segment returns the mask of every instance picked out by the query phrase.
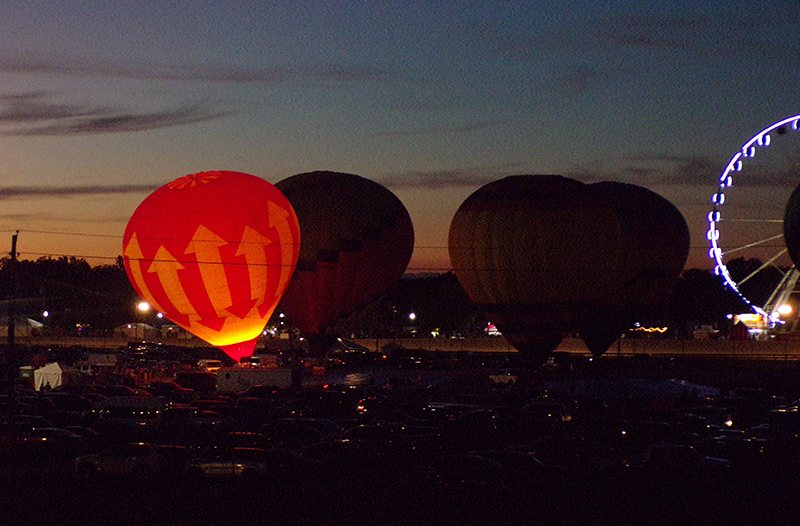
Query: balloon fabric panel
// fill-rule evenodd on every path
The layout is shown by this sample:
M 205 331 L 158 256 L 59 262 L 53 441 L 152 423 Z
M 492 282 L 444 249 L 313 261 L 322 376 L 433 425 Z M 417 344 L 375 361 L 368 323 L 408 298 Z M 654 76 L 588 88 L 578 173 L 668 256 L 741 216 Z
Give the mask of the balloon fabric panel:
M 586 185 L 558 176 L 516 176 L 503 179 L 482 187 L 466 200 L 458 210 L 451 225 L 450 244 L 451 262 L 464 289 L 475 303 L 489 305 L 541 305 L 582 302 L 601 297 L 609 291 L 619 277 L 621 261 L 621 237 L 618 220 L 609 207 L 587 194 Z M 543 201 L 540 193 L 550 194 L 550 199 Z
M 413 251 L 414 236 L 410 216 L 400 200 L 386 188 L 371 180 L 352 174 L 319 171 L 295 175 L 279 182 L 276 186 L 287 196 L 298 216 L 303 241 L 300 251 L 300 262 L 280 306 L 291 322 L 307 334 L 324 333 L 329 326 L 379 297 L 404 274 Z
M 651 308 L 662 304 L 669 295 L 686 262 L 690 246 L 690 233 L 684 217 L 674 205 L 660 195 L 645 188 L 630 184 L 615 182 L 600 182 L 588 186 L 601 199 L 605 199 L 614 209 L 620 220 L 625 247 L 622 283 L 610 301 L 633 308 Z

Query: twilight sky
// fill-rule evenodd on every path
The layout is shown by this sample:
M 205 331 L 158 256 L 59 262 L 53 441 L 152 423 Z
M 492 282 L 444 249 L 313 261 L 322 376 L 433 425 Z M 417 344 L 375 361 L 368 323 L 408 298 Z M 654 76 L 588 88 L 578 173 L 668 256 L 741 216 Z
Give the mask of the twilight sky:
M 436 271 L 448 268 L 447 233 L 453 214 L 464 199 L 483 184 L 505 176 L 529 173 L 561 174 L 586 182 L 617 180 L 651 188 L 679 206 L 693 231 L 689 266 L 706 266 L 705 216 L 723 166 L 747 139 L 775 121 L 800 113 L 800 43 L 797 39 L 800 2 L 793 0 L 756 2 L 580 1 L 237 1 L 7 0 L 0 4 L 0 232 L 0 252 L 18 229 L 21 258 L 72 255 L 89 259 L 92 264 L 109 263 L 120 253 L 124 227 L 136 207 L 152 190 L 182 175 L 207 170 L 241 170 L 273 182 L 312 169 L 355 173 L 386 185 L 404 202 L 414 221 L 417 245 L 409 271 Z

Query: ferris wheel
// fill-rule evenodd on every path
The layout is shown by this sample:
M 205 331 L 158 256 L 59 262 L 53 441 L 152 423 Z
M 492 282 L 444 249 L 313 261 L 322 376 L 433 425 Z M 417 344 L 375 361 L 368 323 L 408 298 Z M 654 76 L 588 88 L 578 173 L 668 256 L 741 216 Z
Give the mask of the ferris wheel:
M 797 284 L 800 274 L 789 257 L 783 236 L 783 220 L 785 205 L 800 181 L 800 114 L 777 122 L 762 130 L 745 143 L 732 157 L 719 177 L 717 191 L 711 196 L 712 208 L 707 217 L 709 226 L 706 236 L 710 243 L 709 257 L 715 260 L 715 274 L 719 275 L 730 289 L 736 292 L 753 313 L 761 315 L 766 325 L 772 327 L 781 322 L 779 308 L 786 303 Z M 771 282 L 772 293 L 766 298 L 747 297 L 748 281 L 755 281 L 767 272 L 777 279 Z M 738 259 L 739 263 L 751 261 L 750 268 L 743 274 L 740 267 L 735 273 L 732 262 Z

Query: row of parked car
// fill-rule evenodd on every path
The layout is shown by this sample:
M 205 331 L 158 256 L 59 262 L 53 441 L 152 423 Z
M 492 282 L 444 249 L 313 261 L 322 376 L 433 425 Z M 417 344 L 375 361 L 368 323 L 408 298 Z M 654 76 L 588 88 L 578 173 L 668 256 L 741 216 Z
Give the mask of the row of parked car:
M 158 381 L 139 389 L 123 386 L 68 387 L 47 392 L 17 391 L 14 396 L 0 397 L 0 476 L 16 476 L 32 465 L 91 481 L 109 477 L 140 479 L 172 478 L 195 482 L 215 479 L 258 480 L 263 484 L 301 485 L 339 478 L 371 477 L 376 472 L 420 481 L 440 489 L 514 492 L 601 479 L 605 482 L 669 477 L 718 478 L 737 473 L 780 470 L 800 461 L 800 410 L 797 405 L 757 390 L 736 390 L 721 396 L 624 402 L 549 393 L 537 385 L 492 383 L 486 375 L 443 375 L 438 385 L 410 382 L 371 385 L 368 380 L 354 385 L 329 385 L 300 389 L 259 386 L 231 395 L 196 392 L 169 381 Z

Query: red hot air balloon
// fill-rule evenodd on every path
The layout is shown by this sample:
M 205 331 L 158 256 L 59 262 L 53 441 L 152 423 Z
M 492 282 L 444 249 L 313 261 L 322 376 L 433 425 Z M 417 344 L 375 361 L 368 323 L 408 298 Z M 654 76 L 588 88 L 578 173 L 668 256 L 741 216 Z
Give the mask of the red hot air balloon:
M 290 280 L 299 252 L 299 226 L 293 209 L 281 192 L 264 180 L 245 173 L 226 171 L 210 171 L 183 176 L 156 190 L 141 203 L 130 219 L 124 235 L 123 250 L 125 267 L 129 278 L 139 295 L 169 319 L 200 338 L 222 349 L 235 360 L 252 353 L 257 340 Z
M 302 240 L 297 269 L 280 304 L 281 308 L 292 322 L 307 336 L 324 335 L 329 326 L 376 299 L 401 278 L 410 260 L 414 244 L 413 226 L 406 208 L 396 196 L 382 185 L 360 176 L 344 173 L 317 171 L 292 176 L 277 183 L 276 187 L 284 193 L 296 212 L 299 220 Z
M 543 361 L 559 344 L 564 334 L 579 315 L 592 302 L 608 295 L 619 279 L 621 259 L 621 237 L 618 219 L 609 205 L 593 196 L 586 185 L 578 181 L 555 175 L 522 175 L 508 177 L 485 185 L 468 197 L 455 214 L 449 231 L 449 251 L 454 273 L 467 294 L 515 347 L 529 359 Z

